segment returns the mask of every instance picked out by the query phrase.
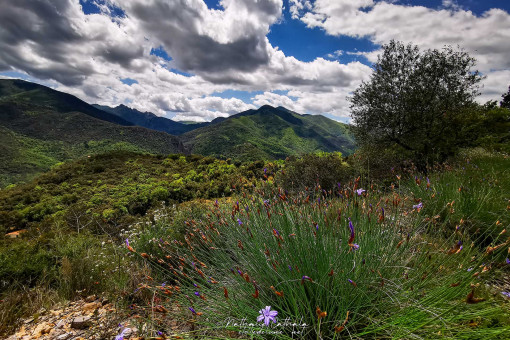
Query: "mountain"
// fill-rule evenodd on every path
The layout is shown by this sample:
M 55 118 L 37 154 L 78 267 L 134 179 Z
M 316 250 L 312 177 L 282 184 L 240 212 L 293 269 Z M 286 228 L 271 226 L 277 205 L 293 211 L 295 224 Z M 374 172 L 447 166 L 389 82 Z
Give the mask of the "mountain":
M 0 102 L 5 102 L 7 101 L 28 107 L 32 105 L 41 108 L 45 108 L 56 112 L 63 113 L 75 111 L 80 112 L 95 118 L 117 124 L 127 126 L 135 125 L 113 114 L 100 110 L 72 95 L 51 89 L 45 86 L 16 79 L 0 79 Z
M 47 170 L 57 163 L 91 154 L 96 154 L 114 150 L 124 150 L 151 153 L 165 154 L 183 152 L 184 148 L 179 139 L 166 133 L 135 126 L 131 123 L 119 117 L 96 108 L 71 95 L 59 92 L 43 86 L 19 80 L 0 80 L 0 187 L 19 181 L 25 181 L 37 174 Z
M 119 117 L 135 125 L 145 127 L 151 129 L 169 133 L 173 135 L 180 135 L 184 133 L 203 126 L 208 125 L 208 123 L 190 124 L 179 122 L 177 122 L 167 118 L 156 116 L 155 114 L 148 112 L 141 112 L 135 109 L 130 108 L 122 104 L 116 107 L 103 106 L 94 104 L 94 107 Z
M 244 160 L 269 159 L 281 159 L 291 155 L 296 155 L 320 151 L 332 152 L 339 151 L 346 155 L 353 152 L 355 147 L 349 126 L 319 115 L 301 115 L 282 107 L 274 107 L 266 105 L 256 110 L 250 110 L 225 118 L 217 118 L 208 125 L 183 134 L 181 138 L 186 148 L 193 153 L 219 157 L 227 157 Z

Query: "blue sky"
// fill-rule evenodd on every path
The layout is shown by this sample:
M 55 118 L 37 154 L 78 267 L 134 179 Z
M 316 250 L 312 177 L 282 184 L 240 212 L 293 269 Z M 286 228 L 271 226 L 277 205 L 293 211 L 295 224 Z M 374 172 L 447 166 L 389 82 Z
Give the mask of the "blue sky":
M 20 78 L 38 82 L 76 95 L 89 102 L 112 106 L 126 104 L 140 110 L 181 120 L 205 121 L 267 104 L 286 107 L 300 113 L 323 114 L 341 121 L 349 121 L 348 96 L 361 82 L 369 77 L 381 45 L 393 39 L 414 43 L 423 48 L 440 48 L 447 44 L 461 46 L 478 60 L 478 68 L 487 76 L 479 102 L 499 98 L 510 82 L 510 2 L 505 0 L 418 0 L 414 1 L 332 0 L 172 0 L 55 0 L 50 4 L 37 5 L 27 0 L 7 0 L 0 17 L 0 76 Z M 39 20 L 24 20 L 28 16 Z

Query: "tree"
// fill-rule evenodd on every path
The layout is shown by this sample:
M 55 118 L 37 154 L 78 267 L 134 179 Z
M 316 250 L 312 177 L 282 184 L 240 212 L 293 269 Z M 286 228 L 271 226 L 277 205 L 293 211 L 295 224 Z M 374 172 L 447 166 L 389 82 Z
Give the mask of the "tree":
M 475 105 L 474 100 L 479 93 L 479 83 L 483 78 L 478 71 L 471 71 L 477 62 L 464 51 L 457 51 L 448 46 L 440 50 L 434 49 L 421 52 L 418 47 L 411 44 L 405 45 L 400 42 L 392 41 L 382 47 L 383 51 L 374 67 L 370 80 L 361 84 L 354 92 L 351 98 L 351 110 L 355 127 L 354 131 L 360 146 L 397 147 L 424 172 L 433 162 L 443 161 L 469 139 L 469 117 L 475 110 L 470 109 Z
M 509 88 L 508 92 L 502 95 L 503 100 L 500 103 L 500 107 L 510 109 L 510 85 Z

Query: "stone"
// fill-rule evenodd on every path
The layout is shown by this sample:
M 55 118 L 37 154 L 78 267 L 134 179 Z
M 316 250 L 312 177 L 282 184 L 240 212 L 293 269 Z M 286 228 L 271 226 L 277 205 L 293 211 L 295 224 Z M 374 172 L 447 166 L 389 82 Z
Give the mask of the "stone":
M 53 325 L 51 324 L 49 324 L 45 322 L 38 325 L 37 326 L 33 332 L 33 334 L 37 337 L 50 333 L 51 329 L 52 331 Z
M 71 328 L 78 329 L 83 329 L 87 328 L 91 326 L 91 318 L 87 316 L 81 316 L 73 319 L 71 324 Z
M 56 336 L 56 340 L 66 340 L 72 337 L 72 334 L 68 333 L 63 333 L 65 334 L 62 334 L 57 337 Z
M 98 299 L 97 295 L 91 295 L 87 297 L 83 300 L 88 303 L 96 301 Z
M 102 305 L 100 302 L 92 302 L 90 303 L 86 303 L 82 308 L 83 312 L 93 312 L 99 308 L 103 306 Z

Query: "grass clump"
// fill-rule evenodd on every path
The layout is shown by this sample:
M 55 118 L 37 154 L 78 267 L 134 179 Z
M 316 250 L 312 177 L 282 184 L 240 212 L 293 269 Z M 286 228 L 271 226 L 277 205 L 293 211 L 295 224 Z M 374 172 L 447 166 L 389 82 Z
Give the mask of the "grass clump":
M 293 337 L 333 339 L 348 336 L 356 338 L 424 338 L 439 337 L 451 339 L 497 337 L 509 332 L 508 311 L 498 303 L 499 297 L 493 298 L 483 282 L 501 268 L 500 254 L 507 251 L 503 246 L 486 253 L 473 244 L 486 233 L 473 234 L 465 230 L 447 232 L 446 224 L 432 226 L 432 220 L 425 217 L 423 207 L 412 203 L 412 198 L 394 191 L 389 194 L 360 188 L 360 182 L 355 183 L 331 193 L 315 188 L 290 197 L 283 190 L 261 191 L 254 195 L 240 193 L 239 200 L 230 205 L 213 203 L 206 215 L 187 220 L 188 230 L 184 241 L 161 238 L 152 240 L 160 250 L 155 254 L 136 251 L 141 244 L 134 242 L 128 248 L 159 268 L 160 276 L 142 287 L 153 291 L 157 296 L 148 307 L 153 312 L 154 331 L 165 331 L 165 313 L 171 310 L 190 326 L 186 334 L 198 336 L 237 336 L 289 338 Z M 267 306 L 278 313 L 276 321 L 265 328 L 257 321 L 260 311 Z M 493 242 L 509 244 L 505 235 Z

